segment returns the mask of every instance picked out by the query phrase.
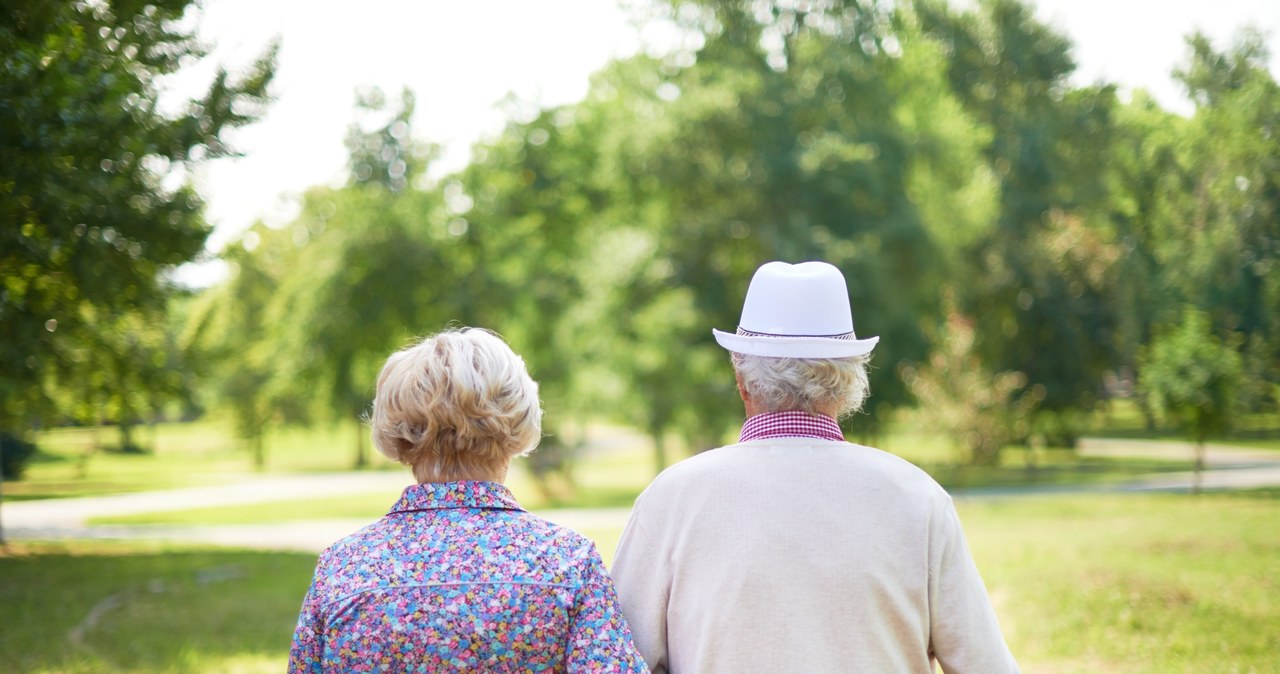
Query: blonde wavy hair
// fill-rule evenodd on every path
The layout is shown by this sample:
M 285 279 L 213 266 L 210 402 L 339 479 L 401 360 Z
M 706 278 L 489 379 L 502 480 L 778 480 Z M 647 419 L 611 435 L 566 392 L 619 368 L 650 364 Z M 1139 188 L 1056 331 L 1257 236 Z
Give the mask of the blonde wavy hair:
M 800 410 L 811 413 L 831 412 L 839 419 L 860 411 L 869 394 L 869 385 L 867 371 L 868 356 L 831 359 L 812 359 L 765 357 L 733 352 L 732 357 L 734 368 L 754 402 L 762 407 L 765 412 Z
M 384 455 L 410 467 L 419 483 L 464 480 L 502 480 L 511 458 L 531 452 L 540 440 L 542 415 L 537 385 L 528 374 L 524 361 L 499 337 L 486 329 L 462 328 L 438 333 L 391 355 L 378 376 L 374 404 L 369 418 L 374 446 Z

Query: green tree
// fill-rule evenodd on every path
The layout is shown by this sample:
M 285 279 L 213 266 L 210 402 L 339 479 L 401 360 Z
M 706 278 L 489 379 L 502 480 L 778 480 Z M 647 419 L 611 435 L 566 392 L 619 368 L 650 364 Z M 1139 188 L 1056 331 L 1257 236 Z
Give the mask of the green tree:
M 1225 342 L 1217 336 L 1207 313 L 1188 306 L 1184 311 L 1181 323 L 1158 333 L 1142 354 L 1139 383 L 1153 406 L 1189 435 L 1195 446 L 1195 481 L 1192 490 L 1199 491 L 1202 471 L 1205 463 L 1205 442 L 1212 437 L 1220 437 L 1230 429 L 1237 413 L 1236 407 L 1242 372 L 1240 355 L 1230 342 Z
M 1138 91 L 1130 103 L 1117 108 L 1107 169 L 1111 197 L 1110 216 L 1120 254 L 1114 287 L 1120 312 L 1117 327 L 1121 342 L 1117 375 L 1131 384 L 1141 347 L 1150 341 L 1157 326 L 1177 315 L 1185 301 L 1169 282 L 1161 247 L 1173 205 L 1168 197 L 1181 189 L 1178 148 L 1187 132 L 1188 119 L 1162 109 L 1147 93 Z M 1155 428 L 1154 413 L 1139 394 L 1138 401 L 1150 430 Z
M 74 364 L 54 378 L 56 398 L 67 417 L 63 419 L 95 424 L 114 419 L 119 431 L 119 450 L 127 452 L 143 451 L 133 433 L 134 428 L 146 418 L 154 419 L 163 413 L 167 402 L 182 402 L 190 398 L 189 383 L 186 376 L 188 369 L 165 311 L 127 310 L 121 313 L 87 312 L 86 330 L 80 334 L 88 339 L 73 346 L 70 356 Z M 98 360 L 95 368 L 85 368 L 83 364 Z
M 1250 388 L 1264 390 L 1280 382 L 1280 282 L 1275 271 L 1280 262 L 1280 88 L 1268 68 L 1270 56 L 1257 33 L 1245 30 L 1227 52 L 1217 52 L 1203 35 L 1190 36 L 1188 64 L 1177 73 L 1198 108 L 1182 139 L 1178 161 L 1170 167 L 1179 180 L 1163 195 L 1171 206 L 1158 244 L 1168 284 L 1187 302 L 1211 312 L 1213 323 L 1240 334 L 1242 342 L 1250 342 Z M 1265 397 L 1253 396 L 1254 404 L 1266 404 Z
M 476 321 L 503 334 L 528 363 L 532 375 L 538 380 L 545 409 L 543 440 L 529 462 L 533 475 L 553 499 L 574 488 L 572 469 L 585 436 L 580 420 L 588 413 L 609 409 L 609 371 L 616 335 L 606 301 L 618 261 L 602 255 L 602 242 L 612 230 L 627 227 L 617 206 L 618 175 L 610 170 L 612 144 L 622 130 L 613 104 L 590 98 L 583 103 L 543 110 L 509 99 L 510 121 L 500 135 L 475 147 L 476 161 L 444 185 L 445 197 L 456 217 L 466 224 L 466 250 L 479 272 L 465 285 L 474 296 Z
M 956 167 L 973 165 L 981 135 L 941 82 L 943 53 L 917 39 L 918 27 L 871 3 L 837 2 L 798 6 L 791 3 L 698 2 L 669 4 L 668 15 L 693 37 L 688 48 L 652 65 L 640 58 L 597 86 L 631 114 L 636 140 L 619 144 L 617 204 L 627 204 L 637 248 L 646 258 L 630 266 L 636 274 L 621 285 L 617 304 L 626 355 L 653 354 L 621 365 L 654 438 L 676 428 L 693 450 L 718 444 L 742 415 L 724 355 L 708 336 L 709 326 L 735 326 L 746 283 L 757 266 L 767 260 L 825 259 L 841 267 L 849 281 L 858 330 L 883 337 L 872 367 L 873 413 L 852 420 L 852 428 L 868 433 L 892 406 L 909 403 L 910 395 L 897 375 L 897 364 L 924 358 L 928 339 L 918 316 L 936 314 L 946 258 L 935 246 L 934 232 L 968 232 L 981 212 L 987 176 Z M 665 327 L 650 321 L 672 316 Z
M 151 322 L 163 310 L 164 272 L 196 257 L 210 232 L 189 179 L 191 169 L 209 159 L 232 153 L 223 138 L 228 130 L 254 121 L 266 102 L 276 52 L 273 46 L 239 78 L 219 69 L 207 92 L 174 114 L 159 109 L 157 82 L 204 53 L 186 16 L 191 0 L 164 0 L 147 4 L 126 2 L 60 3 L 20 0 L 6 4 L 6 19 L 0 29 L 0 181 L 0 357 L 7 364 L 0 376 L 0 427 L 22 436 L 33 422 L 53 420 L 58 385 L 111 369 L 106 382 L 120 402 L 117 412 L 128 416 L 134 406 L 125 387 L 139 382 L 121 370 L 144 370 L 154 356 L 128 337 L 130 315 Z M 91 343 L 109 351 L 79 360 L 76 351 Z
M 1097 163 L 1110 143 L 1115 98 L 1111 86 L 1071 89 L 1066 78 L 1075 70 L 1067 38 L 1035 20 L 1030 8 L 1017 0 L 983 0 L 972 11 L 956 12 L 937 2 L 919 2 L 914 5 L 923 30 L 950 56 L 948 74 L 951 88 L 967 110 L 991 135 L 984 149 L 985 161 L 996 179 L 997 207 L 992 226 L 966 248 L 958 299 L 962 313 L 975 317 L 978 351 L 993 370 L 1023 372 L 1027 387 L 1043 386 L 1041 422 L 1092 407 L 1104 375 L 1117 367 L 1123 345 L 1118 341 L 1121 307 L 1113 291 L 1120 250 L 1110 220 L 1108 184 Z M 1073 440 L 1069 431 L 1058 442 Z
M 215 405 L 229 411 L 236 435 L 247 444 L 256 470 L 264 470 L 267 462 L 266 434 L 270 421 L 302 418 L 295 390 L 283 383 L 276 373 L 281 359 L 282 340 L 273 338 L 281 331 L 268 313 L 296 246 L 295 230 L 276 230 L 257 224 L 220 254 L 232 270 L 227 281 L 201 293 L 192 303 L 181 340 L 183 350 L 193 362 L 193 367 L 205 383 L 204 393 L 211 394 Z
M 1228 51 L 1218 52 L 1202 34 L 1189 36 L 1186 62 L 1177 72 L 1197 110 L 1190 119 L 1162 111 L 1144 94 L 1118 109 L 1107 169 L 1111 182 L 1112 222 L 1122 247 L 1120 280 L 1114 284 L 1122 305 L 1123 365 L 1134 367 L 1140 345 L 1150 342 L 1159 326 L 1176 322 L 1187 304 L 1207 310 L 1214 325 L 1237 334 L 1232 339 L 1247 345 L 1241 402 L 1254 411 L 1275 406 L 1275 386 L 1280 380 L 1280 349 L 1274 308 L 1280 300 L 1280 284 L 1273 274 L 1280 238 L 1276 215 L 1280 207 L 1280 187 L 1275 176 L 1280 168 L 1280 144 L 1274 131 L 1279 125 L 1280 90 L 1266 66 L 1269 56 L 1255 33 L 1245 30 Z M 1154 410 L 1146 409 L 1149 425 L 1154 425 Z
M 300 215 L 287 229 L 298 244 L 287 257 L 265 320 L 274 327 L 266 337 L 274 341 L 276 400 L 310 400 L 301 410 L 312 420 L 359 422 L 370 404 L 376 373 L 389 354 L 414 336 L 445 326 L 449 321 L 469 319 L 458 299 L 470 275 L 465 256 L 456 255 L 464 229 L 451 228 L 439 190 L 414 188 L 414 182 L 424 173 L 435 148 L 413 138 L 411 123 L 414 101 L 407 92 L 395 103 L 375 95 L 362 95 L 357 111 L 361 117 L 348 137 L 352 173 L 349 185 L 341 188 L 316 188 L 306 194 Z M 365 428 L 356 426 L 354 465 L 361 468 L 369 463 Z
M 926 363 L 904 366 L 901 373 L 905 382 L 920 403 L 918 413 L 924 424 L 954 439 L 961 449 L 964 461 L 971 465 L 998 466 L 1003 447 L 1028 436 L 1031 415 L 1043 394 L 1043 388 L 1025 389 L 1025 374 L 1013 371 L 992 373 L 981 361 L 975 351 L 975 332 L 973 320 L 956 312 L 953 301 L 948 300 L 945 305 L 945 322 L 934 342 L 934 349 Z
M 416 141 L 411 137 L 413 116 L 416 106 L 416 97 L 409 88 L 402 89 L 398 106 L 392 108 L 384 93 L 377 87 L 356 92 L 356 108 L 358 119 L 349 127 L 345 143 L 347 148 L 349 177 L 351 184 L 377 184 L 392 192 L 399 192 L 410 186 L 410 179 L 421 177 L 427 164 L 438 150 L 435 146 Z

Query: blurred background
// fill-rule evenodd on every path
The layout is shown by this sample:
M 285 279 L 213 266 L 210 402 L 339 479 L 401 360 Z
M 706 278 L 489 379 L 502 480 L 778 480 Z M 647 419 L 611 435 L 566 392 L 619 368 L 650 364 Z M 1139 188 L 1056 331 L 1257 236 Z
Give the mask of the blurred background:
M 710 328 L 734 329 L 749 277 L 763 261 L 826 259 L 846 274 L 859 335 L 879 335 L 867 410 L 843 422 L 850 439 L 897 453 L 922 466 L 954 494 L 1012 646 L 1029 672 L 1270 671 L 1280 635 L 1280 312 L 1280 6 L 1264 2 L 1179 3 L 803 0 L 446 3 L 381 0 L 340 9 L 299 2 L 15 2 L 0 25 L 0 461 L 6 546 L 0 555 L 1 655 L 21 671 L 278 671 L 317 549 L 384 511 L 409 476 L 371 451 L 362 422 L 382 360 L 416 338 L 456 324 L 493 328 L 526 358 L 546 406 L 545 441 L 511 478 L 521 501 L 591 534 L 608 559 L 632 499 L 664 465 L 733 440 L 743 417 L 726 354 L 711 340 Z M 196 497 L 198 487 L 244 487 L 237 498 Z M 336 523 L 302 542 L 288 537 L 322 520 Z M 163 491 L 149 506 L 118 499 Z

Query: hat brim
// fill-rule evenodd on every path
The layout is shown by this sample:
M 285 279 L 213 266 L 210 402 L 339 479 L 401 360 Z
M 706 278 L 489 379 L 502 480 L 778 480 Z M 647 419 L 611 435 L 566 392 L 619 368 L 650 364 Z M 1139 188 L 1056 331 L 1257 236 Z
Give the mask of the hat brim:
M 828 358 L 844 358 L 862 356 L 870 353 L 878 342 L 879 336 L 863 339 L 840 339 L 821 337 L 793 337 L 751 336 L 729 333 L 713 329 L 713 334 L 718 344 L 729 351 L 751 355 L 770 357 L 823 359 Z

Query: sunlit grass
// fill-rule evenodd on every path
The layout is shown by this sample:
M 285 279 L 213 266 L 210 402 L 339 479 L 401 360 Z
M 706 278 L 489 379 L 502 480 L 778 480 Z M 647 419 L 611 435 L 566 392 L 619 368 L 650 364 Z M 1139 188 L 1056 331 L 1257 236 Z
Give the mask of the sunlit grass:
M 0 647 L 6 672 L 282 672 L 293 625 L 314 565 L 315 555 L 181 548 L 142 543 L 115 544 L 78 542 L 63 544 L 12 544 L 0 558 L 0 606 L 4 606 L 4 629 L 0 629 Z
M 1280 642 L 1280 560 L 1280 492 L 1270 490 L 1243 494 L 1187 495 L 1097 495 L 1066 498 L 1022 498 L 961 502 L 959 507 L 975 558 L 995 599 L 1008 640 L 1027 671 L 1056 673 L 1274 672 L 1274 655 Z
M 958 506 L 973 552 L 996 605 L 1008 642 L 1026 671 L 1059 674 L 1111 673 L 1272 672 L 1280 643 L 1280 531 L 1280 489 L 1254 492 L 1194 496 L 1137 494 L 959 500 Z M 67 543 L 12 546 L 13 554 L 0 557 L 0 601 L 7 613 L 0 640 L 7 672 L 249 672 L 282 670 L 296 613 L 312 569 L 315 555 L 198 549 L 143 543 Z M 620 530 L 584 530 L 608 561 L 612 556 Z M 105 607 L 77 641 L 70 636 L 96 608 L 115 595 L 121 603 Z
M 1089 434 L 1103 437 L 1156 439 L 1186 442 L 1188 437 L 1184 433 L 1158 420 L 1154 428 L 1149 427 L 1147 420 L 1133 399 L 1117 399 L 1100 406 L 1095 414 Z M 1214 440 L 1224 444 L 1280 450 L 1280 413 L 1246 413 L 1237 415 L 1232 421 L 1232 428 L 1226 437 Z
M 156 449 L 148 453 L 123 453 L 102 448 L 119 443 L 112 428 L 74 428 L 50 430 L 37 435 L 39 452 L 27 467 L 22 480 L 5 484 L 5 497 L 16 499 L 91 495 L 173 487 L 191 484 L 225 482 L 244 473 L 244 460 L 227 450 L 224 434 L 213 432 L 213 424 L 164 424 L 136 431 L 137 440 Z
M 22 480 L 5 482 L 5 498 L 16 500 L 96 495 L 230 482 L 258 473 L 249 449 L 230 432 L 230 426 L 215 419 L 188 423 L 168 423 L 138 428 L 134 439 L 149 450 L 143 453 L 123 453 L 109 448 L 119 444 L 114 428 L 70 428 L 45 431 L 35 438 L 40 451 L 29 465 Z M 366 432 L 354 423 L 309 428 L 285 427 L 271 430 L 266 437 L 266 474 L 348 470 L 354 465 L 356 434 Z M 369 448 L 366 437 L 365 446 L 371 468 L 393 470 L 400 468 Z
M 966 489 L 997 486 L 1085 485 L 1121 481 L 1148 472 L 1188 469 L 1189 461 L 1083 458 L 1068 450 L 1007 450 L 999 467 L 957 467 L 954 446 L 939 436 L 901 429 L 867 441 L 925 467 L 956 495 L 973 551 L 995 600 L 1010 644 L 1028 671 L 1062 674 L 1104 671 L 1125 674 L 1145 672 L 1269 671 L 1280 633 L 1264 627 L 1280 621 L 1280 490 L 1192 497 L 1173 495 L 1103 495 L 965 500 Z M 5 629 L 0 631 L 0 652 L 21 654 L 5 667 L 14 671 L 279 672 L 315 555 L 194 549 L 146 543 L 15 545 L 16 553 L 0 559 L 0 599 L 7 608 Z M 203 423 L 156 427 L 153 453 L 137 455 L 100 452 L 91 456 L 86 477 L 77 475 L 76 457 L 92 440 L 92 430 L 53 431 L 42 436 L 43 459 L 31 467 L 27 482 L 5 483 L 6 498 L 96 493 L 208 483 L 253 475 L 251 459 L 217 424 Z M 651 448 L 642 436 L 635 436 L 583 457 L 573 472 L 573 487 L 542 491 L 518 459 L 507 483 L 526 508 L 627 507 L 653 476 Z M 358 494 L 259 505 L 196 509 L 101 519 L 105 522 L 203 525 L 337 518 L 375 518 L 386 512 L 394 495 Z M 268 472 L 341 471 L 352 463 L 355 426 L 348 428 L 279 431 L 271 444 Z M 620 532 L 616 527 L 584 528 L 606 560 L 611 560 Z M 103 618 L 70 636 L 104 600 Z M 373 455 L 385 469 L 403 470 Z

